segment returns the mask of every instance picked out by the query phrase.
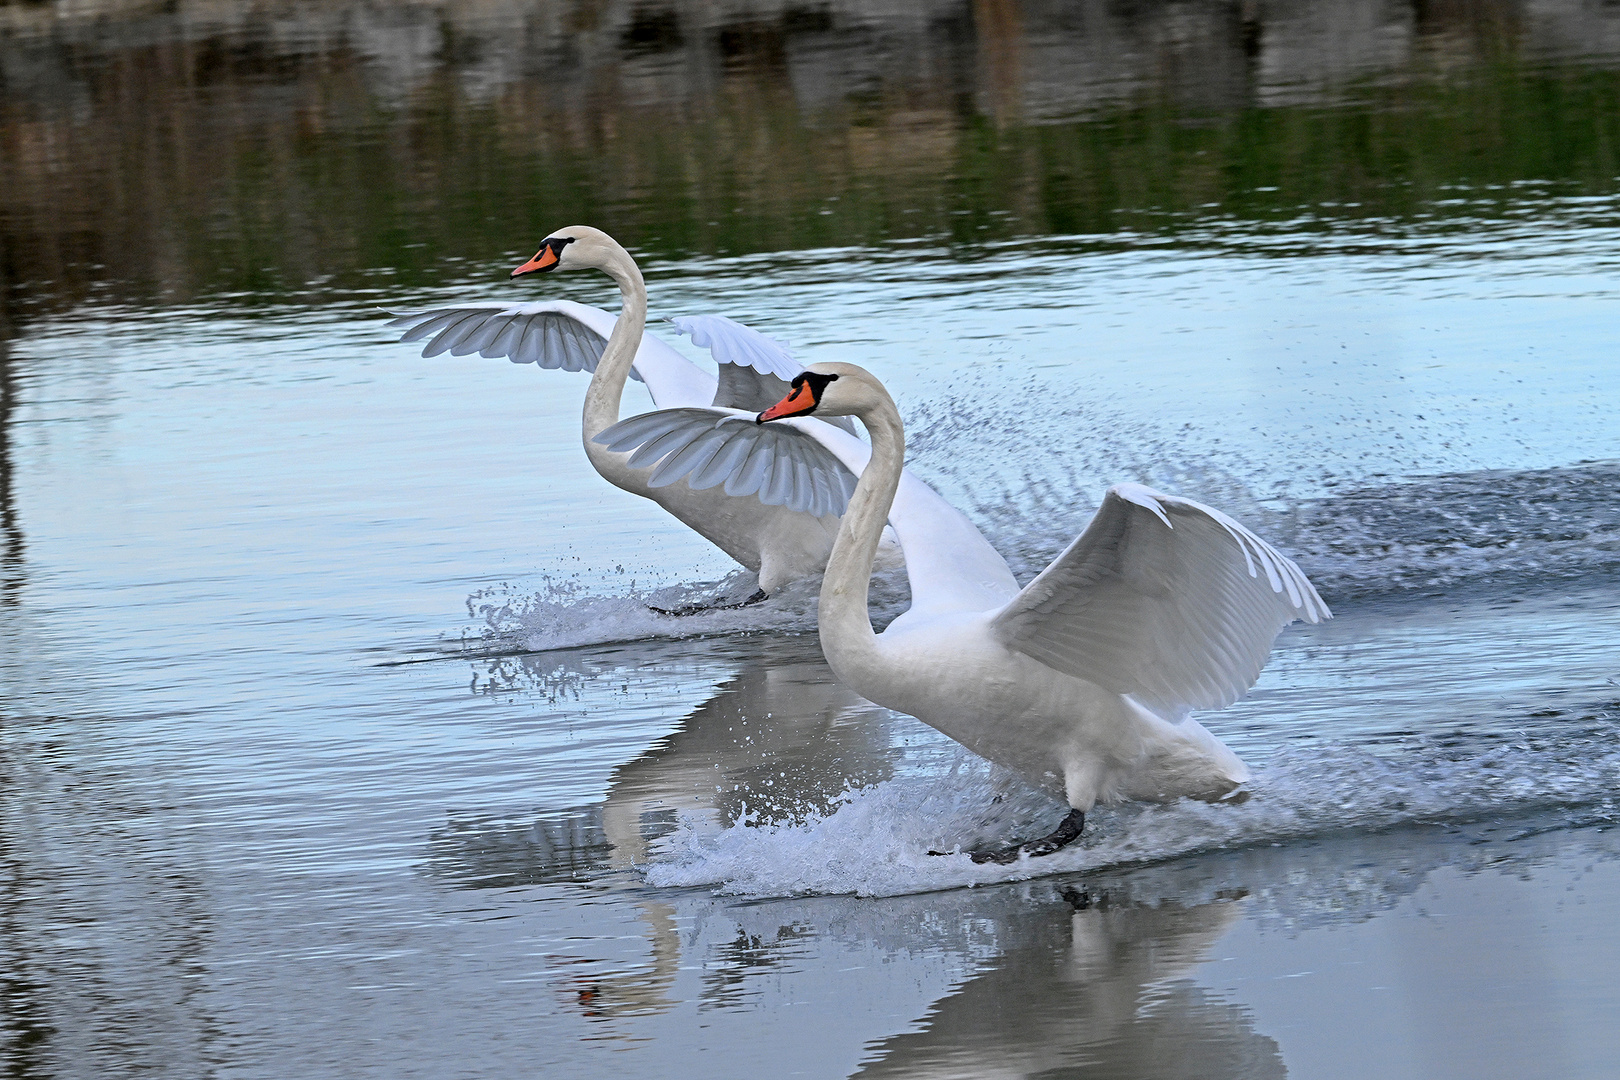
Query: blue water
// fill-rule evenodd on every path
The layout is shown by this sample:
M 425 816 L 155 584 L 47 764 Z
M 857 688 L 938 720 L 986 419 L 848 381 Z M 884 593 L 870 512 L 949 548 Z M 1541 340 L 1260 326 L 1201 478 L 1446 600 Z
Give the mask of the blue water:
M 1255 797 L 1241 807 L 1124 807 L 1097 814 L 1082 845 L 1038 865 L 981 868 L 921 853 L 1042 823 L 1053 807 L 910 719 L 864 703 L 834 684 L 815 647 L 812 584 L 754 608 L 674 621 L 647 612 L 648 597 L 707 595 L 743 586 L 723 554 L 592 474 L 577 444 L 582 378 L 475 358 L 425 360 L 389 339 L 375 306 L 531 294 L 493 263 L 434 293 L 155 308 L 90 305 L 33 323 L 12 344 L 11 484 L 24 550 L 0 611 L 7 698 L 3 732 L 7 1023 L 48 1050 L 18 1060 L 41 1075 L 401 1076 L 802 1075 L 977 1075 L 998 1060 L 1025 1072 L 1136 1061 L 1170 1038 L 1205 1075 L 1476 1075 L 1482 1061 L 1596 1077 L 1614 1053 L 1611 909 L 1620 719 L 1620 445 L 1614 204 L 1529 193 L 1522 215 L 1477 222 L 1243 225 L 1216 221 L 1183 238 L 1045 239 L 968 252 L 919 244 L 648 264 L 653 316 L 722 311 L 784 339 L 803 361 L 854 360 L 886 378 L 913 430 L 914 466 L 973 516 L 1025 577 L 1069 540 L 1110 481 L 1139 480 L 1224 507 L 1296 556 L 1339 618 L 1287 632 L 1251 697 L 1202 721 L 1256 766 Z M 1389 1002 L 1460 993 L 1507 970 L 1525 986 L 1389 1040 L 1339 1047 L 1321 1017 L 1411 1018 Z M 1398 963 L 1449 903 L 1463 929 L 1422 969 Z M 544 293 L 612 306 L 606 278 L 545 280 Z M 1274 980 L 1350 962 L 1370 964 L 1366 980 Z M 899 609 L 905 589 L 889 582 L 879 607 Z

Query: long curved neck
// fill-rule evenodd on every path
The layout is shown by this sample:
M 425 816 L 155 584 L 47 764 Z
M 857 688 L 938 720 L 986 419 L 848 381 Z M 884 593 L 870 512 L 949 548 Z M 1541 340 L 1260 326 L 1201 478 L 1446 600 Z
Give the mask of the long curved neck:
M 904 431 L 898 411 L 886 394 L 877 405 L 858 413 L 870 433 L 872 452 L 843 517 L 826 568 L 820 593 L 818 619 L 820 638 L 828 662 L 842 680 L 860 692 L 863 674 L 873 673 L 882 663 L 869 613 L 869 585 L 877 548 L 900 482 L 904 457 Z
M 615 246 L 600 268 L 619 284 L 623 300 L 622 309 L 597 366 L 586 394 L 583 412 L 583 438 L 588 455 L 599 449 L 592 441 L 593 437 L 618 420 L 623 391 L 644 332 L 647 300 L 643 278 L 635 262 L 622 247 Z

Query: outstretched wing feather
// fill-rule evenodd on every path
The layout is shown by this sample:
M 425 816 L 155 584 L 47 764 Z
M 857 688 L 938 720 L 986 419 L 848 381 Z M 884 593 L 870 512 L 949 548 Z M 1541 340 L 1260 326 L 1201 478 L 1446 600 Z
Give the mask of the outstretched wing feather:
M 769 479 L 761 491 L 761 500 L 768 505 L 786 505 L 790 500 L 795 479 L 792 459 L 783 452 L 781 447 L 773 445 L 773 465 Z
M 1240 697 L 1255 681 L 1281 628 L 1298 618 L 1315 623 L 1332 615 L 1298 567 L 1253 533 L 1220 512 L 1191 501 L 1160 495 L 1136 484 L 1112 488 L 1087 529 L 992 620 L 993 629 L 1003 643 L 1054 668 L 1140 700 L 1163 714 L 1179 716 L 1191 709 L 1222 707 Z
M 429 358 L 446 353 L 456 356 L 508 357 L 513 363 L 537 363 L 540 367 L 573 371 L 594 371 L 608 339 L 553 303 L 524 304 L 470 303 L 444 308 L 398 313 L 388 326 L 405 328 L 400 340 L 410 342 L 429 339 L 421 355 Z M 640 373 L 632 368 L 631 377 L 640 381 Z
M 440 355 L 450 350 L 468 334 L 472 327 L 478 325 L 488 313 L 480 311 L 458 313 L 460 317 L 449 321 L 424 348 L 422 353 L 423 357 L 429 358 Z
M 701 431 L 690 425 L 676 425 L 671 427 L 662 434 L 646 443 L 632 453 L 627 463 L 632 468 L 651 468 L 669 454 L 678 450 L 688 444 Z M 612 431 L 611 426 L 607 431 Z
M 670 414 L 677 410 L 662 410 L 638 415 L 612 425 L 613 438 L 604 443 L 611 452 L 627 452 L 640 446 L 653 436 L 669 432 L 673 419 Z
M 735 496 L 751 496 L 757 493 L 768 477 L 772 466 L 773 456 L 769 444 L 763 440 L 752 442 L 748 458 L 725 482 L 724 489 L 727 494 Z
M 696 490 L 722 485 L 727 495 L 758 498 L 760 502 L 818 516 L 843 513 L 856 480 L 845 465 L 815 438 L 791 425 L 756 425 L 749 416 L 722 409 L 682 408 L 655 411 L 619 422 L 599 434 L 594 441 L 617 453 L 629 453 L 628 466 L 638 469 L 653 468 L 648 485 L 661 488 L 683 478 Z
M 721 315 L 677 316 L 669 320 L 680 333 L 689 335 L 694 343 L 709 350 L 718 363 L 737 365 L 789 381 L 803 369 L 783 344 L 767 335 Z
M 435 334 L 451 323 L 465 316 L 463 312 L 457 309 L 446 311 L 414 312 L 403 315 L 393 320 L 387 325 L 393 327 L 408 324 L 408 328 L 401 337 L 401 342 L 415 342 Z
M 685 446 L 667 456 L 654 471 L 648 484 L 653 487 L 667 486 L 704 467 L 718 451 L 726 438 L 726 433 L 712 428 L 699 430 Z
M 499 332 L 493 339 L 485 351 L 485 355 L 493 357 L 510 357 L 515 359 L 516 350 L 524 335 L 525 327 L 524 320 L 513 318 L 505 321 Z
M 749 441 L 739 432 L 722 430 L 725 440 L 709 462 L 688 476 L 689 486 L 696 490 L 706 489 L 720 484 L 735 472 L 745 462 L 750 450 Z M 726 427 L 737 427 L 741 425 L 726 425 Z
M 451 356 L 463 356 L 483 352 L 491 346 L 496 338 L 513 320 L 513 316 L 497 315 L 484 319 L 481 324 L 472 328 L 460 342 L 451 349 Z

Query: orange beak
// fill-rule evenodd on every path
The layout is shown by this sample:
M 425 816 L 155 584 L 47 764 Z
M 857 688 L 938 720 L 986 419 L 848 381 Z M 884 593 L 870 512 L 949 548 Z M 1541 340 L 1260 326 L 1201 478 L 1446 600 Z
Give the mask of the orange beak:
M 559 258 L 557 251 L 549 244 L 545 244 L 533 258 L 511 271 L 510 276 L 514 278 L 521 275 L 533 272 L 550 270 L 558 264 Z
M 755 424 L 762 424 L 766 422 L 792 416 L 808 414 L 817 406 L 814 389 L 806 382 L 801 382 L 794 386 L 783 399 L 757 415 Z

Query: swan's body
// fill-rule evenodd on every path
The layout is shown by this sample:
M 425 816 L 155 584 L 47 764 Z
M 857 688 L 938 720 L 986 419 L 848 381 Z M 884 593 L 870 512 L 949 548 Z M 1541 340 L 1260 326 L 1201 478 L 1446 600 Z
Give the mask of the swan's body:
M 1022 591 L 1002 562 L 930 532 L 926 514 L 892 517 L 905 552 L 914 605 L 877 635 L 868 614 L 868 579 L 886 517 L 905 500 L 904 429 L 891 397 L 872 375 L 850 364 L 814 365 L 794 380 L 792 393 L 757 419 L 793 423 L 809 415 L 857 415 L 871 433 L 871 459 L 849 501 L 823 578 L 819 612 L 820 641 L 831 668 L 850 688 L 878 704 L 911 714 L 988 759 L 1065 798 L 1072 811 L 1054 834 L 1011 851 L 974 856 L 1008 862 L 1020 853 L 1047 854 L 1078 836 L 1085 814 L 1097 803 L 1127 799 L 1222 798 L 1248 779 L 1249 771 L 1233 752 L 1187 715 L 1190 710 L 1228 705 L 1253 684 L 1281 627 L 1298 618 L 1315 621 L 1332 616 L 1296 565 L 1217 510 L 1128 483 L 1111 489 L 1087 530 Z
M 684 479 L 662 484 L 645 470 L 627 467 L 627 454 L 612 452 L 596 436 L 618 420 L 625 384 L 633 374 L 647 385 L 657 408 L 729 407 L 753 414 L 781 396 L 799 367 L 776 341 L 720 316 L 701 316 L 671 320 L 719 360 L 719 378 L 709 375 L 667 344 L 644 333 L 648 298 L 642 276 L 630 254 L 603 232 L 580 225 L 549 236 L 538 255 L 512 274 L 586 267 L 603 270 L 618 284 L 624 301 L 620 316 L 567 300 L 522 304 L 468 303 L 401 314 L 392 325 L 406 327 L 402 340 L 430 339 L 422 354 L 508 356 L 515 362 L 593 372 L 583 411 L 582 439 L 588 459 L 602 478 L 629 492 L 650 499 L 758 575 L 762 597 L 789 582 L 821 572 L 830 553 L 839 518 L 824 501 L 810 500 L 808 487 L 792 478 L 760 489 L 761 498 L 729 494 L 722 486 L 694 486 Z M 806 438 L 783 441 L 781 456 L 844 462 L 850 489 L 868 451 L 850 428 L 812 420 L 794 430 Z M 883 545 L 879 565 L 898 566 L 902 555 L 891 534 Z M 822 442 L 821 452 L 800 444 Z

